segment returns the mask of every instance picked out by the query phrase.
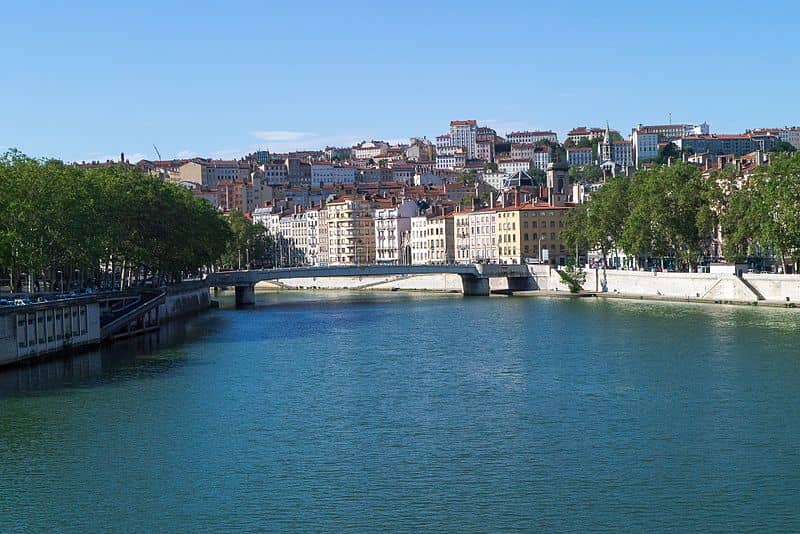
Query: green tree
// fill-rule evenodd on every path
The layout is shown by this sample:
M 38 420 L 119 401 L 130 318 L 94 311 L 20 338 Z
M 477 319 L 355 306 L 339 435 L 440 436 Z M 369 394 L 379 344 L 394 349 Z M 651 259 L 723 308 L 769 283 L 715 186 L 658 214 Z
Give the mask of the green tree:
M 584 165 L 582 166 L 571 166 L 569 169 L 569 175 L 573 183 L 596 183 L 602 180 L 603 176 L 602 168 L 594 165 Z
M 796 147 L 790 143 L 785 141 L 779 141 L 774 144 L 770 150 L 770 152 L 776 153 L 783 152 L 796 152 Z

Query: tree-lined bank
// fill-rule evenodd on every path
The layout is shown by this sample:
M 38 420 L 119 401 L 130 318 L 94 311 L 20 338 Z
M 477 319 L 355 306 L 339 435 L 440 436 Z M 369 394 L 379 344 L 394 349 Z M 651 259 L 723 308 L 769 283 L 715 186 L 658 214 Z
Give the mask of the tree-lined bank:
M 571 247 L 586 251 L 597 250 L 604 259 L 612 252 L 622 252 L 642 267 L 649 261 L 668 259 L 679 269 L 691 270 L 704 260 L 720 258 L 735 262 L 777 259 L 785 270 L 796 270 L 800 259 L 800 153 L 772 154 L 769 164 L 760 166 L 743 176 L 732 166 L 713 171 L 706 178 L 696 166 L 681 162 L 668 166 L 656 166 L 652 170 L 636 172 L 631 178 L 611 178 L 591 196 L 590 200 L 570 212 L 565 219 L 564 240 Z
M 207 202 L 183 188 L 147 175 L 134 168 L 119 166 L 88 168 L 66 165 L 60 161 L 32 159 L 14 150 L 0 156 L 0 283 L 16 290 L 58 291 L 72 287 L 110 288 L 146 283 L 159 284 L 177 280 L 217 262 L 229 246 L 232 233 L 224 217 Z

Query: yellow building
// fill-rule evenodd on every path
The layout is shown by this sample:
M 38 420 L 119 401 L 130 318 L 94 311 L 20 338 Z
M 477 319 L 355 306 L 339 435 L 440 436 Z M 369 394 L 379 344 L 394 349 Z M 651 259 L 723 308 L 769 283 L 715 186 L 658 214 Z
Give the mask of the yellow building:
M 328 253 L 327 258 L 329 265 L 340 265 L 369 264 L 375 262 L 375 238 L 373 214 L 373 204 L 369 201 L 359 198 L 344 197 L 327 202 L 325 217 L 320 217 L 319 225 L 325 224 L 324 238 L 327 242 Z
M 571 206 L 550 206 L 546 204 L 535 204 L 527 203 L 516 206 L 510 206 L 496 209 L 496 216 L 498 255 L 500 263 L 521 263 L 527 261 L 557 265 L 565 265 L 569 253 L 561 239 L 564 216 Z

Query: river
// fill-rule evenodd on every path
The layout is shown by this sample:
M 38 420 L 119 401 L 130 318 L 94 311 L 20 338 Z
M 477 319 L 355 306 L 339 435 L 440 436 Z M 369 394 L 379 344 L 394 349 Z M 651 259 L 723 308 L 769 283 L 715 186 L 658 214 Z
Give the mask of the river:
M 256 308 L 236 310 L 225 295 L 222 308 L 167 327 L 161 332 L 100 350 L 0 372 L 0 531 L 226 531 L 230 530 L 353 531 L 710 530 L 800 531 L 800 340 L 797 311 L 613 300 L 534 298 L 464 298 L 460 296 L 404 293 L 286 292 L 259 294 Z

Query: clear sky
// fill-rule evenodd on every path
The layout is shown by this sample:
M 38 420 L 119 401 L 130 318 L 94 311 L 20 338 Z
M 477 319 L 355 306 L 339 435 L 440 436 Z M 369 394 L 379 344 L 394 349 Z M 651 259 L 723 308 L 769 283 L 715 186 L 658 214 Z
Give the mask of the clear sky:
M 164 158 L 192 156 L 236 157 L 261 147 L 276 151 L 350 144 L 361 139 L 401 140 L 413 136 L 434 136 L 447 130 L 449 120 L 473 118 L 503 134 L 513 129 L 543 128 L 563 133 L 577 125 L 602 125 L 606 122 L 627 134 L 635 124 L 675 122 L 709 122 L 714 132 L 731 133 L 754 127 L 800 124 L 800 1 L 627 1 L 380 2 L 316 1 L 58 2 L 6 1 L 2 7 L 0 90 L 0 148 L 17 147 L 30 155 L 76 160 L 107 159 L 124 151 L 132 160 L 155 158 L 154 143 Z

